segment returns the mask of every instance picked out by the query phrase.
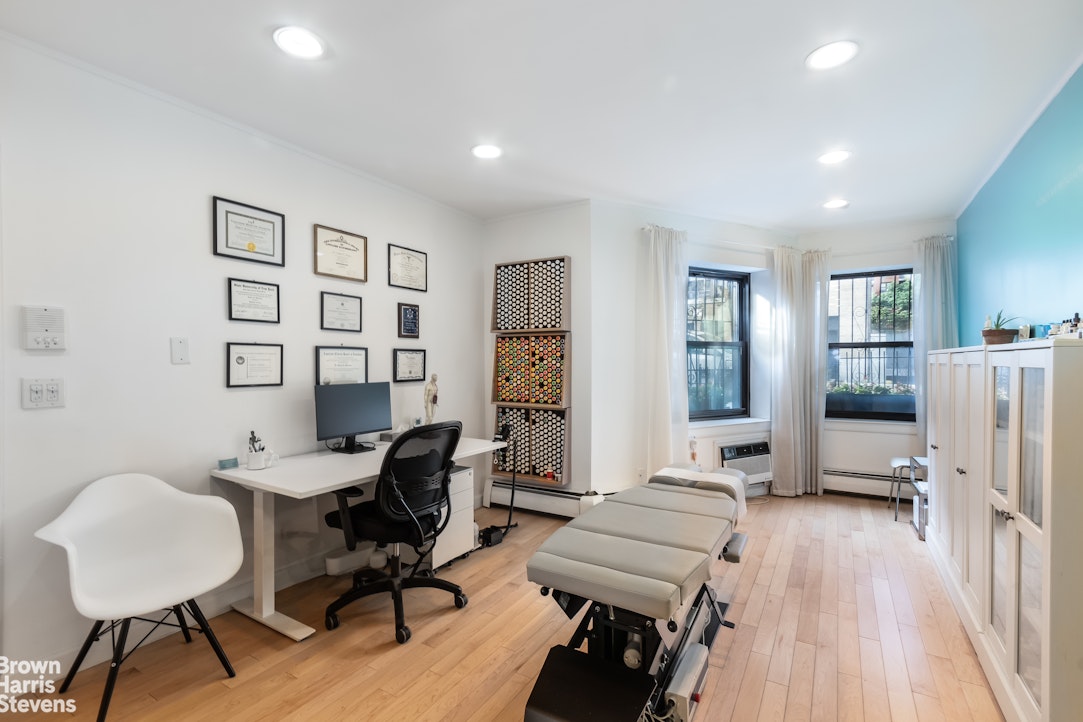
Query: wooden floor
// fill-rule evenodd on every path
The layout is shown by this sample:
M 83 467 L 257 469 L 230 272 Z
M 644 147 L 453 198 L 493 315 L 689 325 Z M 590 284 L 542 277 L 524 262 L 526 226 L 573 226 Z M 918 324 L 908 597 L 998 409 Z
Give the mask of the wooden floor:
M 741 528 L 751 536 L 743 564 L 716 563 L 717 585 L 738 628 L 722 630 L 712 650 L 704 697 L 695 718 L 704 722 L 778 720 L 994 721 L 1002 718 L 972 648 L 935 571 L 926 548 L 903 521 L 894 522 L 885 502 L 830 495 L 822 497 L 753 499 Z M 465 609 L 456 610 L 449 594 L 430 590 L 409 590 L 405 612 L 414 636 L 405 646 L 394 642 L 392 607 L 381 597 L 360 601 L 340 613 L 341 627 L 329 633 L 323 626 L 323 607 L 349 585 L 346 578 L 317 578 L 278 593 L 278 608 L 318 629 L 310 639 L 298 644 L 232 611 L 211 621 L 238 674 L 227 679 L 209 647 L 198 637 L 187 648 L 177 634 L 138 650 L 123 666 L 109 715 L 109 720 L 519 720 L 548 647 L 568 641 L 576 625 L 525 579 L 525 562 L 535 548 L 565 520 L 517 511 L 519 525 L 500 546 L 477 551 L 439 573 L 463 586 L 471 601 Z M 76 700 L 80 720 L 96 715 L 107 666 L 83 670 L 64 697 Z M 480 526 L 503 522 L 506 511 L 478 509 Z

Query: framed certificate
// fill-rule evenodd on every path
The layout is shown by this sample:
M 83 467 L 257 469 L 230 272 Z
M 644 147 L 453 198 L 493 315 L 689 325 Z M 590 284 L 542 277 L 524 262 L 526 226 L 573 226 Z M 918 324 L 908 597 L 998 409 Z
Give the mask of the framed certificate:
M 274 323 L 280 323 L 280 309 L 279 286 L 275 284 L 228 278 L 228 296 L 229 320 L 235 320 Z
M 367 237 L 315 224 L 314 229 L 314 270 L 316 274 L 363 282 L 367 282 Z
M 226 375 L 227 387 L 283 386 L 283 344 L 240 343 L 226 342 Z
M 321 292 L 321 329 L 343 331 L 362 332 L 362 298 L 356 296 L 327 292 Z
M 367 348 L 335 346 L 316 346 L 315 354 L 316 383 L 322 385 L 345 383 L 367 383 Z
M 419 306 L 414 304 L 398 303 L 398 336 L 402 338 L 419 338 Z
M 284 215 L 279 213 L 214 196 L 213 201 L 213 250 L 215 254 L 255 262 L 284 266 Z
M 400 382 L 421 381 L 425 379 L 426 350 L 410 349 L 393 349 L 393 381 Z
M 392 244 L 388 244 L 388 285 L 392 286 L 422 291 L 427 291 L 427 254 L 423 252 L 409 249 Z

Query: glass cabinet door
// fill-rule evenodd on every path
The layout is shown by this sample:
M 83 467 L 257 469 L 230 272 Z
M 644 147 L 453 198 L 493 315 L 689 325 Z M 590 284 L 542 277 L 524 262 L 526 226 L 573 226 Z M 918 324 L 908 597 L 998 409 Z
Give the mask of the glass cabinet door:
M 1016 667 L 1018 676 L 1039 707 L 1042 703 L 1041 692 L 1042 634 L 1042 559 L 1041 546 L 1033 543 L 1025 536 L 1019 535 L 1019 567 L 1017 637 Z
M 1020 494 L 1019 511 L 1038 527 L 1042 527 L 1042 496 L 1044 480 L 1044 442 L 1043 437 L 1045 401 L 1045 372 L 1043 368 L 1024 367 L 1021 371 L 1020 401 L 1021 405 L 1021 430 Z
M 995 427 L 994 432 L 991 476 L 992 488 L 1006 500 L 1008 493 L 1009 441 L 1009 412 L 1011 367 L 1001 365 L 993 367 L 993 390 Z

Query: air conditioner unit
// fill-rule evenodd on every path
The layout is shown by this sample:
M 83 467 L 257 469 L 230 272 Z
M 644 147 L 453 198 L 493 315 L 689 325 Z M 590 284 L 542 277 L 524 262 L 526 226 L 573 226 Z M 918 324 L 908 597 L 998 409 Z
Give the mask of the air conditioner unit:
M 747 496 L 755 496 L 767 493 L 767 485 L 773 479 L 771 454 L 768 441 L 760 441 L 746 444 L 723 446 L 719 447 L 720 460 L 723 467 L 733 468 L 744 472 L 748 479 Z

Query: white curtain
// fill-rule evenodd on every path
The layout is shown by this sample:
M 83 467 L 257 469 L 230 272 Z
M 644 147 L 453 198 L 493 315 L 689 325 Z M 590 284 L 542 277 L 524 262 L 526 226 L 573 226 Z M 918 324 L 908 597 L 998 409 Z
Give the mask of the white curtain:
M 927 353 L 932 350 L 955 347 L 958 343 L 957 300 L 955 283 L 957 259 L 955 237 L 946 235 L 938 235 L 917 240 L 917 260 L 914 271 L 914 345 L 916 422 L 919 448 L 925 449 L 927 441 L 926 419 L 928 394 L 927 383 Z
M 688 460 L 688 410 L 686 350 L 687 286 L 688 269 L 686 232 L 651 225 L 646 230 L 649 239 L 646 325 L 645 334 L 648 341 L 646 352 L 646 473 L 650 474 L 659 469 Z
M 776 297 L 773 328 L 772 409 L 771 436 L 774 467 L 772 493 L 782 496 L 795 496 L 807 493 L 823 494 L 822 451 L 826 382 L 828 290 L 829 282 L 828 251 L 802 251 L 789 247 L 779 247 L 772 253 L 776 290 Z

